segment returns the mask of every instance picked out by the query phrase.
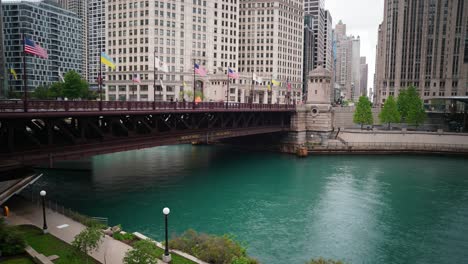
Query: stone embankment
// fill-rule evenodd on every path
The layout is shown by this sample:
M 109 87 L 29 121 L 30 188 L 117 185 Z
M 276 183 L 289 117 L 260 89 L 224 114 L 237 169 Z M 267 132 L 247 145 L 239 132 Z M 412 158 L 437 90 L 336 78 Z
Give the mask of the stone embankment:
M 350 129 L 346 130 L 342 130 L 336 135 L 330 139 L 319 144 L 307 144 L 309 152 L 316 153 L 358 153 L 362 154 L 375 153 L 380 153 L 384 154 L 391 153 L 429 153 L 452 154 L 468 154 L 468 134 L 464 133 L 448 133 L 440 130 L 437 132 L 397 131 L 366 131 Z

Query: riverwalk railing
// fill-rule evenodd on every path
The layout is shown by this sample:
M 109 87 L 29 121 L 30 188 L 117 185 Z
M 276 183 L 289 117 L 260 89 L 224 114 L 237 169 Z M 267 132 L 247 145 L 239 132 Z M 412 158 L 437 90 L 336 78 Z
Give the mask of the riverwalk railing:
M 104 217 L 93 217 L 85 215 L 62 205 L 52 199 L 46 198 L 46 202 L 45 204 L 47 208 L 57 213 L 61 214 L 70 218 L 86 226 L 98 225 L 102 225 L 106 227 L 108 226 L 108 218 Z M 42 206 L 42 199 L 38 192 L 36 188 L 28 187 L 19 194 L 20 196 L 38 206 Z
M 267 104 L 247 103 L 225 102 L 191 102 L 143 101 L 70 101 L 48 100 L 33 100 L 25 102 L 22 100 L 0 100 L 0 112 L 81 112 L 104 111 L 140 111 L 163 110 L 215 110 L 228 109 L 233 110 L 238 109 L 245 110 L 249 109 L 256 110 L 295 110 L 296 104 Z
M 341 142 L 328 142 L 328 145 L 310 145 L 308 146 L 310 150 L 345 150 L 349 151 L 356 150 L 364 150 L 387 151 L 385 150 L 394 151 L 400 150 L 405 151 L 416 151 L 439 152 L 453 152 L 468 153 L 468 144 L 443 144 L 421 143 L 411 143 L 389 142 L 347 142 L 346 145 Z

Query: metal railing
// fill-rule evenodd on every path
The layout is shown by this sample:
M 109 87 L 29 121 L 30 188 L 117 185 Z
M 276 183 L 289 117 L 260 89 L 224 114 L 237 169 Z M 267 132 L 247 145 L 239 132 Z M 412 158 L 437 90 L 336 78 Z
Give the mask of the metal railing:
M 30 100 L 25 103 L 21 100 L 0 100 L 0 112 L 73 112 L 100 111 L 140 111 L 163 110 L 211 110 L 232 109 L 275 110 L 295 110 L 296 104 L 267 104 L 245 103 L 223 102 L 201 102 L 197 103 L 191 102 L 177 102 L 155 101 L 151 102 L 145 101 L 71 101 L 45 100 Z
M 46 198 L 46 207 L 51 210 L 59 214 L 61 214 L 74 220 L 86 226 L 94 225 L 99 224 L 104 225 L 106 228 L 108 225 L 108 218 L 104 217 L 94 217 L 88 216 L 71 209 L 60 204 L 56 201 Z M 36 205 L 36 206 L 41 207 L 42 205 L 42 200 L 39 194 L 38 188 L 33 188 L 31 184 L 30 186 L 23 190 L 20 194 L 20 196 Z
M 445 152 L 443 151 L 458 152 L 468 152 L 468 144 L 443 144 L 421 143 L 410 143 L 388 142 L 347 142 L 345 145 L 341 142 L 328 142 L 328 144 L 323 146 L 321 145 L 310 145 L 309 148 L 319 150 L 325 149 L 334 150 L 384 150 L 400 150 L 433 151 L 438 151 Z

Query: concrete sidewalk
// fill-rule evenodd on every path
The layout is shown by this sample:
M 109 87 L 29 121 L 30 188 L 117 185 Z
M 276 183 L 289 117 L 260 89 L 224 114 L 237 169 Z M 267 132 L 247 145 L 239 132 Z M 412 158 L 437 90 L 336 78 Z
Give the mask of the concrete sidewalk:
M 7 223 L 13 225 L 33 225 L 42 229 L 43 223 L 42 208 L 28 201 L 19 197 L 14 197 L 4 204 L 10 208 L 11 215 L 7 219 Z M 51 234 L 64 241 L 70 244 L 73 240 L 75 236 L 85 229 L 85 226 L 65 216 L 52 211 L 46 208 L 46 213 L 48 229 Z M 131 249 L 131 247 L 106 235 L 99 249 L 91 254 L 92 257 L 101 263 L 112 264 L 122 264 L 126 252 Z

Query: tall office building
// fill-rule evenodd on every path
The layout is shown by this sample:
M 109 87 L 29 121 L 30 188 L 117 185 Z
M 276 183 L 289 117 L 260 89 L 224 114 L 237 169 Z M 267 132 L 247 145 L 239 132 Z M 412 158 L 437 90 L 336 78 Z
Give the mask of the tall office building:
M 332 19 L 329 11 L 324 9 L 324 0 L 304 0 L 304 9 L 305 15 L 309 15 L 313 16 L 314 20 L 314 35 L 315 39 L 314 54 L 314 69 L 320 64 L 329 71 L 333 71 L 333 62 L 332 39 Z
M 3 15 L 0 19 L 0 98 L 3 98 L 7 96 L 7 85 L 8 75 L 7 66 L 5 63 L 4 51 L 3 32 Z M 2 1 L 0 0 L 0 14 L 3 14 L 2 9 Z
M 282 85 L 273 87 L 271 95 L 262 102 L 283 103 L 287 103 L 289 99 L 298 100 L 302 100 L 303 62 L 303 52 L 304 16 L 303 5 L 301 0 L 284 1 L 272 0 L 261 2 L 254 0 L 240 0 L 240 25 L 239 64 L 240 72 L 261 74 L 264 80 L 268 82 L 273 78 Z
M 81 73 L 82 71 L 82 77 L 87 80 L 90 81 L 88 77 L 88 56 L 89 58 L 88 51 L 88 33 L 87 35 L 88 29 L 88 0 L 57 0 L 62 7 L 71 11 L 78 15 L 79 18 L 81 18 L 82 24 L 81 22 L 82 27 L 81 31 L 83 32 L 82 36 L 76 41 L 81 41 L 82 45 L 82 55 L 83 61 L 82 68 Z
M 366 61 L 366 57 L 361 57 L 360 60 L 360 75 L 361 73 L 360 82 L 360 95 L 363 96 L 368 96 L 368 65 Z M 373 100 L 371 99 L 373 98 L 369 97 L 370 100 Z
M 309 74 L 313 70 L 314 62 L 314 45 L 315 43 L 313 27 L 313 19 L 314 19 L 312 15 L 304 15 L 304 34 L 303 69 L 303 93 L 304 97 L 308 92 Z
M 81 74 L 82 59 L 82 44 L 76 40 L 81 39 L 82 31 L 81 19 L 74 13 L 47 2 L 4 2 L 2 5 L 2 17 L 4 21 L 4 36 L 6 65 L 11 68 L 15 69 L 19 80 L 9 80 L 9 86 L 12 91 L 23 91 L 23 64 L 22 60 L 23 52 L 23 42 L 21 33 L 23 32 L 26 37 L 30 38 L 47 50 L 49 56 L 48 60 L 29 55 L 26 57 L 28 75 L 27 90 L 30 91 L 40 85 L 48 85 L 59 80 L 59 75 L 71 70 L 74 70 Z
M 431 98 L 449 96 L 468 96 L 468 3 L 464 0 L 443 1 L 427 0 L 414 0 L 410 1 L 396 0 L 386 0 L 384 4 L 384 20 L 379 29 L 378 55 L 376 64 L 377 76 L 375 91 L 377 95 L 379 105 L 383 104 L 388 96 L 392 95 L 397 96 L 400 90 L 414 84 L 420 94 L 426 101 Z
M 348 100 L 356 100 L 360 95 L 360 42 L 359 37 L 357 38 L 347 35 L 346 26 L 341 20 L 335 27 L 336 57 L 335 82 L 343 97 Z
M 358 36 L 357 38 L 353 38 L 352 43 L 352 92 L 352 96 L 351 97 L 353 101 L 358 101 L 358 100 L 360 96 L 360 83 L 361 77 L 360 68 L 361 62 L 360 57 L 361 59 L 360 52 L 360 37 Z
M 105 25 L 106 27 L 106 18 L 105 14 L 106 0 L 88 0 L 87 9 L 87 21 L 88 25 L 87 28 L 87 44 L 85 47 L 87 50 L 87 70 L 88 72 L 87 79 L 91 86 L 91 87 L 95 87 L 99 84 L 97 82 L 99 75 L 100 56 L 101 52 L 105 50 L 106 38 Z M 105 72 L 102 72 L 102 76 L 104 80 L 106 79 Z
M 238 70 L 238 28 L 239 10 L 237 1 L 194 0 L 185 2 L 176 2 L 168 0 L 146 1 L 106 1 L 106 53 L 115 60 L 118 68 L 107 72 L 107 90 L 106 97 L 110 100 L 174 100 L 181 99 L 180 94 L 195 89 L 205 95 L 205 100 L 221 100 L 225 98 L 226 92 L 219 89 L 209 90 L 211 86 L 228 87 L 222 83 L 227 79 L 227 67 Z M 194 62 L 207 69 L 208 75 L 204 77 L 196 76 L 194 81 Z M 164 72 L 159 68 L 154 72 L 155 57 L 168 66 L 168 72 Z M 135 75 L 139 77 L 138 82 L 133 82 Z

